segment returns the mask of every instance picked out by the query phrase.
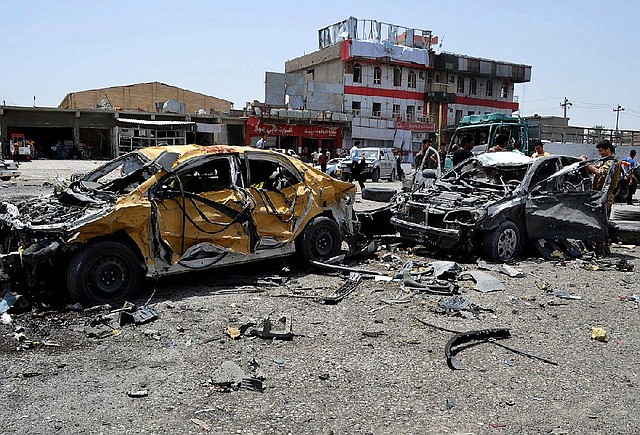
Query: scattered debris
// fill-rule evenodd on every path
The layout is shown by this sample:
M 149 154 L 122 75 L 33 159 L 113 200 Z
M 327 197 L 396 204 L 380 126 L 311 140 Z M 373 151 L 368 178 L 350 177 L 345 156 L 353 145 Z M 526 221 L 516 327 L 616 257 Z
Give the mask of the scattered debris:
M 219 392 L 230 392 L 236 390 L 242 390 L 263 392 L 264 390 L 262 382 L 264 380 L 254 377 L 248 376 L 240 366 L 231 361 L 225 361 L 219 368 L 215 370 L 209 382 L 213 385 L 212 389 Z
M 147 397 L 148 395 L 148 390 L 144 389 L 140 390 L 127 392 L 127 394 L 129 397 L 136 398 Z
M 518 269 L 513 267 L 506 264 L 502 264 L 492 265 L 481 259 L 478 259 L 476 263 L 479 269 L 495 271 L 502 273 L 513 278 L 522 278 L 526 276 L 522 269 Z
M 292 331 L 292 324 L 291 317 L 281 316 L 274 324 L 268 315 L 261 322 L 258 327 L 250 330 L 248 334 L 250 336 L 255 336 L 266 339 L 292 340 L 295 334 Z
M 606 330 L 604 328 L 600 327 L 592 327 L 591 334 L 591 339 L 594 340 L 601 342 L 608 342 L 609 340 L 608 334 Z
M 472 303 L 467 299 L 461 296 L 457 295 L 447 298 L 441 299 L 436 306 L 431 310 L 439 314 L 454 315 L 459 315 L 469 319 L 474 318 L 478 315 L 480 311 L 494 312 L 492 309 L 486 309 Z
M 403 275 L 403 282 L 406 288 L 417 289 L 422 292 L 440 295 L 452 295 L 457 293 L 458 289 L 457 285 L 445 280 L 435 279 L 431 279 L 424 283 L 418 282 L 412 277 L 408 271 L 405 271 Z
M 385 335 L 385 332 L 383 331 L 363 331 L 362 334 L 365 337 L 376 338 Z
M 461 274 L 460 279 L 462 279 L 465 275 L 469 275 L 476 282 L 475 290 L 484 293 L 492 292 L 505 290 L 505 285 L 501 281 L 489 274 L 481 271 L 468 271 Z
M 157 319 L 159 315 L 157 311 L 154 308 L 143 306 L 135 310 L 135 305 L 134 304 L 131 309 L 126 311 L 121 311 L 119 321 L 120 326 L 131 323 L 138 325 L 145 324 Z
M 556 292 L 555 296 L 562 299 L 573 300 L 581 300 L 582 296 L 570 294 L 569 292 L 563 291 L 558 291 L 560 292 Z
M 505 328 L 497 328 L 493 329 L 477 330 L 458 333 L 448 340 L 445 346 L 445 354 L 448 366 L 452 369 L 457 370 L 465 369 L 457 360 L 454 356 L 457 352 L 453 347 L 472 341 L 486 341 L 490 339 L 500 339 L 509 338 L 511 335 L 509 330 Z
M 324 297 L 324 303 L 331 305 L 336 304 L 344 299 L 349 294 L 356 290 L 362 279 L 362 275 L 357 272 L 351 272 L 347 281 L 339 288 L 334 293 Z
M 205 422 L 201 420 L 196 418 L 193 418 L 189 420 L 198 426 L 205 431 L 207 431 L 207 432 L 211 430 L 211 426 L 209 425 Z
M 0 314 L 3 314 L 7 312 L 9 308 L 10 308 L 17 302 L 21 295 L 17 295 L 11 292 L 6 292 L 3 296 L 2 300 L 0 300 Z

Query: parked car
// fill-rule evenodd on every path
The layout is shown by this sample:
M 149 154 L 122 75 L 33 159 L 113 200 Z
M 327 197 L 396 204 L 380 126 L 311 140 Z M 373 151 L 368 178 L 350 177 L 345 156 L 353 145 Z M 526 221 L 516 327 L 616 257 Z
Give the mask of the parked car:
M 515 152 L 497 152 L 478 155 L 461 163 L 445 174 L 430 187 L 423 187 L 415 191 L 398 194 L 393 201 L 391 223 L 404 238 L 453 252 L 475 252 L 490 260 L 509 260 L 517 256 L 524 242 L 541 239 L 571 239 L 587 241 L 604 240 L 609 229 L 605 209 L 607 182 L 603 191 L 591 191 L 591 177 L 586 167 L 587 163 L 570 156 L 553 156 L 534 159 Z
M 0 159 L 0 180 L 5 181 L 9 181 L 13 178 L 17 177 L 20 175 L 18 163 L 10 160 L 6 160 Z
M 363 172 L 364 179 L 371 179 L 374 183 L 381 179 L 386 179 L 393 182 L 397 177 L 396 170 L 396 162 L 393 154 L 393 150 L 389 148 L 360 148 L 356 154 L 358 159 L 363 154 L 366 162 L 366 166 Z M 340 167 L 341 171 L 340 178 L 345 181 L 350 179 L 351 173 L 352 160 L 350 157 L 342 160 Z
M 330 176 L 334 178 L 340 179 L 341 169 L 340 165 L 343 159 L 339 158 L 333 158 L 328 161 L 325 173 Z M 320 164 L 315 165 L 316 169 L 322 170 Z
M 343 240 L 350 241 L 358 232 L 358 223 L 353 213 L 355 189 L 352 184 L 336 180 L 293 157 L 271 151 L 245 147 L 185 145 L 143 148 L 108 162 L 88 174 L 78 177 L 52 194 L 16 204 L 0 202 L 0 265 L 13 281 L 28 285 L 38 285 L 54 279 L 64 282 L 73 298 L 85 305 L 122 302 L 136 293 L 143 278 L 244 263 L 293 254 L 306 261 L 323 260 L 339 253 Z

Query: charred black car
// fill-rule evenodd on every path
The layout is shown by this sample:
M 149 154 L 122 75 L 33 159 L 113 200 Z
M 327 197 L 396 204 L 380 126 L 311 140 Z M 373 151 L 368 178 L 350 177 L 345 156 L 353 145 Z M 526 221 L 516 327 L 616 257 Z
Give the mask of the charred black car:
M 507 261 L 517 255 L 526 241 L 543 239 L 550 240 L 571 239 L 587 241 L 603 240 L 607 237 L 606 196 L 608 181 L 602 191 L 591 190 L 591 177 L 586 167 L 588 163 L 571 156 L 552 156 L 535 159 L 513 152 L 485 153 L 471 158 L 453 168 L 432 186 L 397 195 L 393 201 L 391 222 L 403 238 L 448 251 L 474 252 L 489 260 Z

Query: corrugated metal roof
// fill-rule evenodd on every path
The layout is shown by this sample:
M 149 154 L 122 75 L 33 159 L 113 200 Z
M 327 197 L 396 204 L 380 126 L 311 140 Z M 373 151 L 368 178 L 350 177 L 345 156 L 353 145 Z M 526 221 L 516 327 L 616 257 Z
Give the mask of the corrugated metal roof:
M 123 123 L 140 125 L 163 126 L 191 126 L 195 125 L 195 122 L 185 121 L 166 121 L 150 120 L 127 118 L 117 118 L 117 121 Z

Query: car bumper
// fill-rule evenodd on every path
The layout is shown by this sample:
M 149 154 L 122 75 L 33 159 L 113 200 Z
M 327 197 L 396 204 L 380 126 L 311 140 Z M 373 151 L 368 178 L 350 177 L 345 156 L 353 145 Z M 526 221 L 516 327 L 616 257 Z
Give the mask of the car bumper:
M 407 221 L 397 217 L 391 217 L 391 224 L 398 229 L 404 238 L 423 243 L 427 243 L 433 245 L 437 245 L 445 248 L 453 246 L 460 242 L 462 238 L 462 233 L 460 229 L 442 228 L 419 224 Z

